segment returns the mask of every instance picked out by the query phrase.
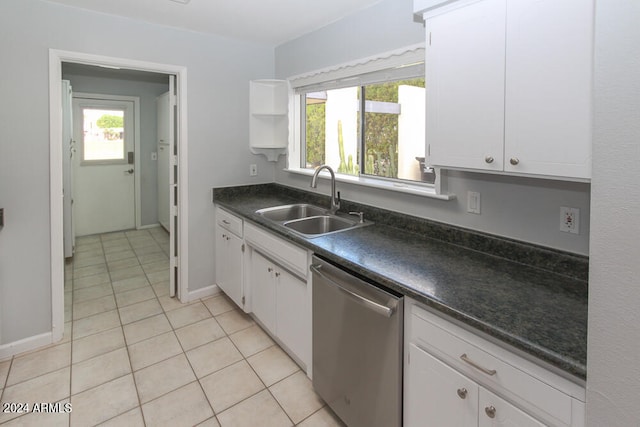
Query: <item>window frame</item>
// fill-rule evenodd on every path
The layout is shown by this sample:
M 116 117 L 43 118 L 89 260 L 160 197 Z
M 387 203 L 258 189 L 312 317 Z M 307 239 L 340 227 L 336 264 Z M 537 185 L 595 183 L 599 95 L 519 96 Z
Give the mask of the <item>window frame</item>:
M 402 74 L 404 68 L 419 65 L 424 66 L 424 43 L 400 49 L 332 67 L 289 78 L 290 94 L 290 132 L 286 171 L 296 174 L 311 176 L 315 170 L 306 168 L 306 104 L 303 100 L 306 93 L 321 90 L 329 90 L 344 87 L 364 86 L 381 82 L 402 80 L 419 77 L 414 73 L 407 76 Z M 446 200 L 452 200 L 455 196 L 446 192 L 446 175 L 444 171 L 437 170 L 435 184 L 396 178 L 391 178 L 365 174 L 358 175 L 336 174 L 336 181 L 412 194 Z M 326 175 L 323 171 L 320 176 Z
M 135 123 L 136 111 L 136 100 L 132 97 L 121 97 L 97 95 L 90 95 L 82 93 L 73 93 L 74 99 L 78 100 L 78 108 L 82 125 L 80 130 L 81 134 L 76 138 L 78 146 L 80 166 L 105 165 L 123 165 L 130 164 L 128 156 L 128 151 L 136 153 L 136 140 L 137 136 L 134 133 L 137 127 Z M 125 138 L 123 141 L 123 157 L 119 159 L 85 159 L 84 120 L 84 109 L 101 110 L 119 110 L 123 111 L 124 126 L 123 130 Z

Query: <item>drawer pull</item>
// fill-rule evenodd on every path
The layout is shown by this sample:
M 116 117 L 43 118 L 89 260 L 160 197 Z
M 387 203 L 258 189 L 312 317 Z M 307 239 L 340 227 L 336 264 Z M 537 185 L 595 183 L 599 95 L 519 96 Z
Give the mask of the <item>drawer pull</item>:
M 225 225 L 229 225 L 232 224 L 228 221 L 224 219 L 222 221 Z
M 493 419 L 496 415 L 496 408 L 493 406 L 487 406 L 489 407 L 485 407 L 485 412 L 488 417 Z
M 461 388 L 457 389 L 457 391 L 458 396 L 462 399 L 465 399 L 468 393 L 467 389 L 465 388 Z
M 490 370 L 483 367 L 479 365 L 468 357 L 465 352 L 465 354 L 460 355 L 460 359 L 469 364 L 475 368 L 488 375 L 491 376 L 495 375 L 498 372 L 495 370 Z

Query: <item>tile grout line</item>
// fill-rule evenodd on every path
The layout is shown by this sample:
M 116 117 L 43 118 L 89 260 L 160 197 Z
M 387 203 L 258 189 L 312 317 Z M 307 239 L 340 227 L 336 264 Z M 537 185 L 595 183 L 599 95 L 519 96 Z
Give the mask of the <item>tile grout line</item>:
M 129 344 L 127 341 L 127 337 L 124 332 L 124 325 L 122 322 L 122 317 L 120 314 L 120 309 L 116 295 L 115 289 L 113 287 L 113 280 L 111 280 L 111 289 L 113 292 L 113 298 L 116 305 L 116 309 L 118 312 L 118 319 L 120 322 L 120 327 L 122 331 L 122 338 L 124 341 L 124 347 L 127 354 L 127 362 L 129 362 L 129 370 L 133 383 L 136 393 L 136 398 L 138 402 L 138 409 L 142 418 L 142 422 L 146 427 L 147 421 L 144 416 L 144 412 L 142 409 L 142 402 L 140 399 L 140 393 L 138 390 L 138 384 L 133 369 L 133 365 L 131 362 L 131 353 L 129 350 Z M 125 232 L 125 237 L 139 265 L 140 261 L 137 256 L 135 251 L 131 245 L 131 242 Z M 107 271 L 109 274 L 109 279 L 111 279 L 111 270 L 107 263 Z M 112 419 L 117 417 L 130 411 L 131 409 L 120 414 L 116 414 Z

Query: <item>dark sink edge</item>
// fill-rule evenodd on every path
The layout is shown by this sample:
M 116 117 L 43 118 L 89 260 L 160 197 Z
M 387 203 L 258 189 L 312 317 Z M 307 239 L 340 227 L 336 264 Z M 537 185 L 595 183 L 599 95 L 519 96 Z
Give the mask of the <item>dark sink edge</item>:
M 365 218 L 377 223 L 400 229 L 459 246 L 568 277 L 584 281 L 588 281 L 589 258 L 585 256 L 490 234 L 414 216 L 395 212 L 343 199 L 341 211 L 361 211 L 365 213 Z M 275 194 L 322 207 L 329 205 L 330 197 L 275 183 L 213 188 L 214 203 L 217 198 L 222 200 L 241 195 L 260 195 Z

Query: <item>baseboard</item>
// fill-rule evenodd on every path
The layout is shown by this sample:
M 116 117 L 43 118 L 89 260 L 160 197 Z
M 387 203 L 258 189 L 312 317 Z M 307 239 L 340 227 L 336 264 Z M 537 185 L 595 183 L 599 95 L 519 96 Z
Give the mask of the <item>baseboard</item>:
M 155 223 L 157 224 L 142 225 L 136 228 L 139 230 L 149 229 L 161 227 L 161 224 L 159 223 Z
M 215 284 L 209 286 L 188 292 L 188 294 L 185 299 L 184 297 L 182 302 L 187 303 L 193 301 L 197 299 L 205 298 L 216 295 L 223 291 Z
M 0 360 L 6 359 L 18 354 L 51 344 L 52 342 L 52 332 L 45 333 L 9 343 L 0 345 Z

